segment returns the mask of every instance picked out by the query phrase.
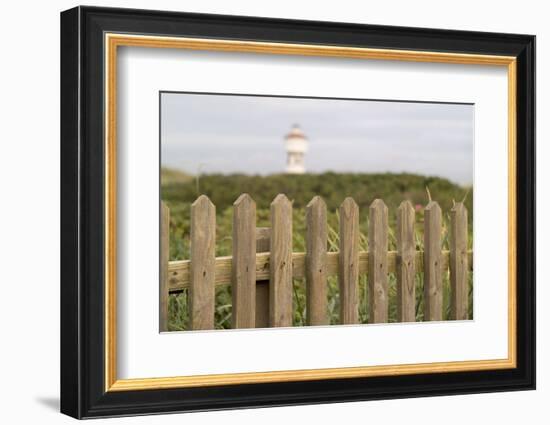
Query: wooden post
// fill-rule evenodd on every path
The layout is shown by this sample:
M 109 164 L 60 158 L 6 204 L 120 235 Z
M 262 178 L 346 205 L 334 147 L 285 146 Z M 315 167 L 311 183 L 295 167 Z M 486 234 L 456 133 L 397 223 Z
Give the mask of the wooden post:
M 215 230 L 216 222 L 215 207 L 206 195 L 202 195 L 191 205 L 191 254 L 190 277 L 189 305 L 190 319 L 190 329 L 195 330 L 214 329 L 215 293 Z
M 339 249 L 338 275 L 340 294 L 340 324 L 354 324 L 358 323 L 358 288 L 359 266 L 359 210 L 357 205 L 353 199 L 349 197 L 344 200 L 339 209 L 340 220 L 339 233 L 340 244 Z
M 415 211 L 412 205 L 409 201 L 403 201 L 400 205 L 397 211 L 397 255 L 396 264 L 397 286 L 397 322 L 415 322 L 415 306 L 416 302 L 415 289 L 415 241 L 414 237 Z
M 367 276 L 369 291 L 369 323 L 385 323 L 388 319 L 388 302 L 389 298 L 388 289 L 387 263 L 388 241 L 388 209 L 381 199 L 374 200 L 369 209 L 369 233 L 368 237 L 369 241 L 368 268 Z
M 169 238 L 170 216 L 170 211 L 167 205 L 163 202 L 161 202 L 160 209 L 160 270 L 159 277 L 160 281 L 159 290 L 159 332 L 164 332 L 168 331 L 168 314 L 169 292 L 169 276 L 168 272 L 169 260 Z
M 255 327 L 256 300 L 256 205 L 253 199 L 247 194 L 243 194 L 234 202 L 232 250 L 232 329 Z
M 467 250 L 468 244 L 468 211 L 462 203 L 456 203 L 451 210 L 450 253 L 450 259 L 449 263 L 450 269 L 451 297 L 451 319 L 456 320 L 468 320 L 468 254 Z
M 443 305 L 441 250 L 441 209 L 437 202 L 430 201 L 425 209 L 424 222 L 424 321 L 442 321 Z
M 269 296 L 270 306 L 270 327 L 277 327 L 292 326 L 293 313 L 292 304 L 292 204 L 285 195 L 279 194 L 271 204 L 271 222 L 270 261 L 270 292 Z
M 324 201 L 320 196 L 315 196 L 306 207 L 306 224 L 307 228 L 306 241 L 306 299 L 307 325 L 325 325 L 329 324 L 327 312 L 327 273 L 326 268 L 327 246 L 327 209 Z
M 269 327 L 269 280 L 258 280 L 256 283 L 256 303 L 255 326 L 257 328 L 265 328 Z M 269 252 L 270 248 L 270 237 L 271 231 L 269 227 L 260 227 L 256 229 L 256 252 L 258 253 Z

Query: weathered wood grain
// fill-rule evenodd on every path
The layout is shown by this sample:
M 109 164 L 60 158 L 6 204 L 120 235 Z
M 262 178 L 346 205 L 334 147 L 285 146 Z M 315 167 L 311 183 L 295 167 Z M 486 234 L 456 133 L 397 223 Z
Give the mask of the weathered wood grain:
M 341 205 L 339 211 L 340 222 L 339 231 L 339 258 L 338 277 L 340 293 L 340 324 L 354 324 L 358 323 L 358 308 L 359 298 L 358 289 L 359 267 L 359 208 L 353 199 L 348 196 Z
M 256 286 L 256 307 L 255 324 L 256 328 L 265 328 L 269 327 L 269 277 L 270 273 L 269 268 L 269 261 L 259 267 L 256 263 L 256 273 L 257 277 Z M 270 248 L 270 237 L 271 231 L 269 227 L 260 227 L 256 229 L 256 252 L 259 253 L 269 252 Z M 258 276 L 259 272 L 263 279 L 259 279 Z
M 388 319 L 388 304 L 389 302 L 387 264 L 388 240 L 388 211 L 387 207 L 381 199 L 375 199 L 369 208 L 369 230 L 368 235 L 369 245 L 368 268 L 367 278 L 369 291 L 368 293 L 369 319 L 369 323 L 385 323 Z
M 292 204 L 285 195 L 279 194 L 271 204 L 270 212 L 271 216 L 270 264 L 270 291 L 269 295 L 270 307 L 270 327 L 277 327 L 292 326 L 292 221 Z
M 189 305 L 190 321 L 189 328 L 193 330 L 214 329 L 215 289 L 215 232 L 216 222 L 215 207 L 206 195 L 202 195 L 191 205 L 191 255 Z
M 233 205 L 232 270 L 232 328 L 255 328 L 256 302 L 256 205 L 253 199 L 247 194 L 242 194 Z
M 163 332 L 168 331 L 168 314 L 169 292 L 169 242 L 170 210 L 164 202 L 161 202 L 160 211 L 160 268 L 159 303 L 159 332 Z
M 403 201 L 397 209 L 397 222 L 396 226 L 397 252 L 396 270 L 397 284 L 397 322 L 415 322 L 415 306 L 416 302 L 415 289 L 415 275 L 416 271 L 415 264 L 415 241 L 414 237 L 415 215 L 415 211 L 410 201 Z
M 451 210 L 450 247 L 450 259 L 449 263 L 450 273 L 451 295 L 451 319 L 456 320 L 468 320 L 468 253 L 467 249 L 468 245 L 468 213 L 466 207 L 461 203 L 456 203 Z
M 424 314 L 424 321 L 441 321 L 443 317 L 442 262 L 441 259 L 441 209 L 437 202 L 431 200 L 424 211 Z
M 307 325 L 324 325 L 329 324 L 327 309 L 327 275 L 326 268 L 327 246 L 327 211 L 326 204 L 321 197 L 315 196 L 306 207 L 306 303 Z

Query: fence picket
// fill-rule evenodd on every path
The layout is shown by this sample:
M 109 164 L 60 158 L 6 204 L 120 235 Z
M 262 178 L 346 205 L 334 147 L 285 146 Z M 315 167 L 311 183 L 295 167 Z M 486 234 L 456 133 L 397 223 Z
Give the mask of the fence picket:
M 389 298 L 388 289 L 387 263 L 388 241 L 388 209 L 381 199 L 374 200 L 369 209 L 369 225 L 368 238 L 369 242 L 368 271 L 367 277 L 369 292 L 368 302 L 369 308 L 369 323 L 385 323 L 388 319 L 388 302 Z
M 292 204 L 285 195 L 279 194 L 271 204 L 271 231 L 270 250 L 271 254 L 270 265 L 270 291 L 269 295 L 270 307 L 270 326 L 275 327 L 292 326 L 293 313 L 292 307 Z
M 215 232 L 216 220 L 215 207 L 206 195 L 202 195 L 191 205 L 191 257 L 189 303 L 190 317 L 190 329 L 195 330 L 214 329 L 215 289 Z
M 349 197 L 344 200 L 339 209 L 340 222 L 339 235 L 340 242 L 339 249 L 339 258 L 338 277 L 340 293 L 340 324 L 354 324 L 358 323 L 358 288 L 359 266 L 359 210 L 357 205 L 353 199 Z
M 159 332 L 163 332 L 168 331 L 168 315 L 169 293 L 169 243 L 170 211 L 167 205 L 163 202 L 161 202 L 160 212 L 161 216 L 160 223 L 161 227 L 160 232 L 160 269 L 159 302 Z
M 306 211 L 306 301 L 307 325 L 324 325 L 328 324 L 327 306 L 327 275 L 326 268 L 327 246 L 327 211 L 326 204 L 321 197 L 315 196 L 307 206 Z
M 256 299 L 256 205 L 253 199 L 247 194 L 242 194 L 233 205 L 232 269 L 232 328 L 255 328 Z
M 397 322 L 415 322 L 415 305 L 416 301 L 415 290 L 415 256 L 416 252 L 415 247 L 414 231 L 415 219 L 415 211 L 410 201 L 403 201 L 397 209 L 397 255 L 396 264 L 397 286 Z
M 451 295 L 451 320 L 468 320 L 468 253 L 467 249 L 468 241 L 468 215 L 467 210 L 462 203 L 456 203 L 451 210 L 450 252 L 450 259 L 449 263 L 450 269 Z
M 443 306 L 442 275 L 441 258 L 441 209 L 437 202 L 432 201 L 425 207 L 424 218 L 424 315 L 424 321 L 438 321 L 442 320 Z
M 265 328 L 269 327 L 269 279 L 261 279 L 256 281 L 256 303 L 255 326 L 257 328 Z M 269 252 L 270 248 L 270 239 L 271 229 L 268 227 L 258 227 L 256 230 L 256 252 L 259 253 Z

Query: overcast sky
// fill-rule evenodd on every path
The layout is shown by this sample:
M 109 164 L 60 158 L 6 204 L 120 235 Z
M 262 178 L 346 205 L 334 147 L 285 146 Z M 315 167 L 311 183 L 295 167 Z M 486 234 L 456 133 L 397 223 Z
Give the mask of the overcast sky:
M 471 184 L 473 180 L 473 151 L 474 105 L 389 102 L 358 100 L 339 100 L 163 93 L 161 97 L 161 166 L 179 169 L 194 174 L 200 169 L 201 173 L 235 173 L 264 174 L 284 172 L 286 160 L 284 138 L 294 123 L 299 124 L 309 141 L 309 150 L 304 158 L 307 172 L 407 172 L 445 177 L 460 184 Z

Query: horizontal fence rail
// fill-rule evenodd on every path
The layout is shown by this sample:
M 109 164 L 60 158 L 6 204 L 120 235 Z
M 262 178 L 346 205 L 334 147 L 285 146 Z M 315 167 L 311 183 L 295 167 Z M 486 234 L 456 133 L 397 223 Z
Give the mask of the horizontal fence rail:
M 189 287 L 190 277 L 189 278 L 191 260 L 169 261 L 168 271 L 169 278 L 169 293 L 178 293 Z M 218 286 L 231 284 L 232 274 L 232 256 L 216 257 L 215 264 L 215 285 Z M 255 254 L 256 281 L 264 281 L 270 279 L 270 252 Z M 292 257 L 292 278 L 301 279 L 306 277 L 306 252 L 293 252 Z M 325 268 L 327 277 L 338 275 L 338 264 L 339 252 L 326 252 L 326 261 Z M 387 251 L 387 273 L 397 273 L 397 251 Z M 368 251 L 359 251 L 359 275 L 368 275 Z M 450 250 L 442 250 L 441 265 L 443 271 L 449 271 Z M 417 272 L 421 272 L 423 268 L 423 251 L 415 251 L 414 260 Z M 467 251 L 469 271 L 473 270 L 473 251 Z
M 317 196 L 306 206 L 306 252 L 292 252 L 292 202 L 282 193 L 275 198 L 270 207 L 271 228 L 256 228 L 256 204 L 248 194 L 242 194 L 233 205 L 232 256 L 215 257 L 216 225 L 216 206 L 203 194 L 191 205 L 190 260 L 168 261 L 170 212 L 165 203 L 161 205 L 161 236 L 159 314 L 160 331 L 167 330 L 169 296 L 188 290 L 188 330 L 214 329 L 216 286 L 231 285 L 232 328 L 240 328 L 293 326 L 293 279 L 305 280 L 307 325 L 325 325 L 329 323 L 327 311 L 327 288 L 329 276 L 338 278 L 340 324 L 359 324 L 359 278 L 366 275 L 367 287 L 368 323 L 388 322 L 389 306 L 389 275 L 394 273 L 396 280 L 397 317 L 398 322 L 415 321 L 416 297 L 416 274 L 423 273 L 424 321 L 443 320 L 443 275 L 449 272 L 451 320 L 468 319 L 468 276 L 473 268 L 473 252 L 468 249 L 468 213 L 463 203 L 455 203 L 450 212 L 449 250 L 442 250 L 442 210 L 436 201 L 430 201 L 424 210 L 424 251 L 417 251 L 415 240 L 415 210 L 409 201 L 402 202 L 396 212 L 396 250 L 388 251 L 389 230 L 387 206 L 378 198 L 369 206 L 368 251 L 359 251 L 359 207 L 352 198 L 346 198 L 339 208 L 339 252 L 329 252 L 327 248 L 327 208 L 322 198 Z

